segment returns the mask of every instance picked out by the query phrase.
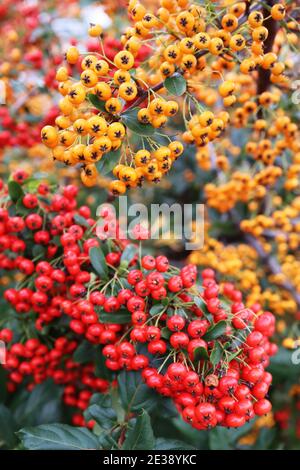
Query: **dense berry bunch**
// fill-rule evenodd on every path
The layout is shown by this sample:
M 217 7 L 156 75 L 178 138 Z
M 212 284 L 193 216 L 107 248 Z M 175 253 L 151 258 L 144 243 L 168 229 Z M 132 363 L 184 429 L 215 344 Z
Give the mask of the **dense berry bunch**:
M 59 104 L 61 114 L 56 121 L 56 127 L 45 127 L 42 131 L 42 141 L 52 149 L 54 159 L 69 165 L 81 164 L 81 179 L 88 187 L 97 184 L 97 175 L 105 165 L 111 168 L 115 165 L 114 176 L 118 178 L 109 185 L 114 194 L 123 194 L 127 187 L 134 187 L 145 179 L 156 183 L 171 168 L 173 161 L 184 151 L 181 143 L 170 139 L 168 130 L 158 133 L 156 129 L 165 128 L 169 119 L 177 114 L 179 103 L 173 96 L 183 96 L 181 119 L 186 129 L 181 139 L 188 144 L 194 144 L 199 150 L 196 158 L 201 162 L 208 159 L 208 144 L 220 137 L 230 120 L 229 114 L 218 106 L 213 110 L 201 105 L 201 100 L 214 105 L 219 97 L 225 108 L 233 106 L 237 101 L 237 95 L 241 97 L 243 105 L 234 111 L 233 122 L 238 127 L 259 109 L 252 93 L 244 93 L 244 87 L 250 85 L 252 73 L 258 68 L 269 75 L 272 83 L 286 86 L 287 80 L 283 74 L 285 66 L 268 47 L 268 29 L 263 25 L 268 19 L 261 10 L 249 9 L 243 2 L 230 6 L 218 19 L 218 11 L 184 1 L 160 1 L 160 7 L 153 13 L 137 0 L 130 0 L 128 9 L 133 25 L 126 30 L 120 41 L 121 49 L 110 59 L 106 54 L 102 39 L 103 32 L 100 25 L 92 24 L 89 29 L 89 36 L 99 39 L 99 46 L 94 54 L 80 54 L 78 47 L 72 46 L 65 53 L 69 66 L 59 68 L 56 75 L 59 85 L 58 90 L 63 96 Z M 278 101 L 278 95 L 266 91 L 259 96 L 259 106 L 266 107 Z M 285 6 L 276 3 L 271 10 L 271 17 L 274 22 L 283 20 L 285 16 Z M 211 78 L 216 81 L 217 89 L 210 103 L 207 99 Z M 79 63 L 79 76 L 71 71 L 70 67 Z M 138 135 L 140 142 L 133 143 L 132 132 Z M 225 165 L 224 158 L 219 160 L 219 165 Z M 272 156 L 265 156 L 269 163 Z M 228 71 L 228 79 L 222 76 Z M 163 140 L 171 142 L 166 145 Z
M 42 129 L 42 139 L 45 144 L 52 149 L 54 159 L 69 165 L 82 164 L 81 179 L 86 186 L 94 186 L 97 180 L 97 162 L 110 160 L 115 161 L 114 175 L 118 177 L 117 181 L 112 182 L 110 189 L 114 194 L 121 194 L 125 192 L 127 187 L 135 187 L 142 183 L 144 179 L 154 182 L 159 181 L 160 177 L 169 170 L 172 164 L 183 152 L 183 147 L 180 142 L 174 141 L 164 146 L 151 145 L 150 137 L 144 137 L 150 146 L 150 151 L 146 149 L 143 141 L 144 148 L 133 154 L 129 146 L 125 151 L 124 163 L 117 164 L 121 159 L 120 149 L 128 144 L 126 126 L 130 129 L 132 120 L 136 120 L 142 122 L 136 131 L 143 136 L 152 133 L 148 126 L 159 127 L 178 112 L 178 104 L 174 101 L 157 98 L 152 101 L 150 110 L 131 110 L 130 104 L 137 96 L 140 88 L 137 82 L 128 71 L 134 65 L 134 57 L 131 52 L 122 51 L 115 53 L 114 62 L 109 61 L 103 45 L 103 55 L 102 59 L 93 54 L 89 54 L 82 58 L 80 65 L 80 81 L 73 84 L 70 80 L 68 69 L 62 66 L 58 71 L 56 77 L 60 84 L 58 90 L 64 96 L 59 103 L 61 114 L 56 119 L 57 128 L 48 125 Z M 77 63 L 79 56 L 78 49 L 71 47 L 66 54 L 67 61 L 72 64 Z M 94 25 L 90 34 L 101 34 L 101 29 Z M 95 114 L 93 107 L 100 110 L 99 115 Z M 93 105 L 87 106 L 87 100 Z M 130 166 L 127 161 L 131 161 Z
M 103 393 L 107 392 L 109 386 L 109 382 L 95 375 L 95 364 L 79 364 L 75 359 L 76 350 L 78 349 L 78 343 L 74 340 L 69 340 L 64 336 L 57 338 L 51 348 L 35 337 L 30 338 L 22 342 L 13 341 L 13 335 L 11 329 L 5 328 L 0 331 L 0 339 L 9 345 L 8 346 L 4 368 L 8 373 L 8 378 L 7 387 L 9 392 L 14 393 L 23 383 L 30 392 L 37 385 L 50 378 L 57 384 L 63 387 L 63 393 L 62 400 L 64 404 L 72 409 L 72 421 L 74 425 L 79 426 L 87 425 L 89 427 L 93 427 L 94 421 L 85 422 L 82 414 L 89 404 L 91 396 L 95 393 Z
M 47 195 L 48 188 L 43 184 L 38 187 L 37 194 L 28 193 L 26 179 L 22 187 L 14 182 L 9 182 L 9 194 L 17 203 L 1 210 L 1 268 L 10 271 L 14 270 L 23 275 L 18 286 L 6 289 L 4 296 L 17 313 L 19 320 L 33 323 L 39 337 L 49 336 L 50 331 L 56 332 L 61 322 L 67 326 L 67 336 L 59 336 L 50 349 L 31 337 L 15 344 L 9 330 L 1 330 L 1 336 L 9 345 L 9 359 L 6 366 L 10 373 L 9 387 L 13 390 L 27 376 L 31 376 L 34 384 L 49 376 L 66 386 L 65 399 L 68 404 L 84 408 L 81 395 L 78 404 L 70 387 L 82 376 L 91 373 L 88 386 L 94 390 L 105 390 L 108 383 L 93 376 L 93 363 L 86 369 L 78 366 L 71 355 L 84 338 L 105 356 L 105 366 L 115 374 L 122 369 L 141 371 L 146 384 L 161 394 L 172 398 L 183 418 L 198 429 L 208 429 L 217 425 L 239 427 L 255 415 L 263 415 L 272 408 L 266 397 L 272 378 L 265 370 L 277 347 L 268 340 L 274 331 L 274 316 L 269 312 L 263 312 L 258 303 L 247 309 L 242 301 L 242 293 L 229 282 L 219 284 L 213 270 L 203 270 L 200 284 L 195 266 L 187 265 L 179 269 L 171 266 L 167 257 L 142 255 L 119 234 L 119 238 L 114 240 L 96 235 L 96 223 L 86 206 L 76 207 L 76 186 L 66 186 L 61 194 Z M 101 215 L 103 224 L 97 234 L 109 234 L 111 224 L 117 225 L 117 221 L 104 209 Z M 84 395 L 86 405 L 91 392 L 87 391 Z

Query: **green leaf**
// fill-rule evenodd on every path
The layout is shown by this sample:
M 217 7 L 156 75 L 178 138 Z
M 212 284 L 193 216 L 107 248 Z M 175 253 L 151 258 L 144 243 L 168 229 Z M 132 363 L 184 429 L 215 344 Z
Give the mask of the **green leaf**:
M 142 378 L 140 372 L 136 372 L 132 371 L 128 372 L 123 370 L 118 377 L 119 390 L 121 401 L 126 411 L 139 411 L 142 409 L 149 411 L 156 407 L 158 400 L 158 396 L 153 389 L 151 389 L 144 383 Z
M 93 345 L 89 342 L 84 340 L 79 346 L 76 350 L 73 356 L 74 361 L 77 363 L 81 364 L 90 362 L 94 361 L 97 354 L 95 349 Z
M 101 351 L 96 357 L 94 360 L 95 366 L 95 373 L 96 377 L 99 377 L 105 379 L 109 381 L 112 381 L 114 377 L 114 372 L 107 368 L 105 364 L 105 359 Z
M 126 246 L 121 256 L 121 262 L 126 261 L 128 262 L 128 264 L 131 262 L 137 253 L 138 249 L 135 245 L 131 244 L 130 244 Z
M 31 392 L 24 389 L 20 393 L 15 395 L 14 399 L 11 404 L 11 408 L 16 422 L 23 426 L 33 426 L 46 423 L 52 423 L 61 419 L 61 401 L 62 389 L 49 378 L 48 380 L 35 386 Z
M 276 379 L 276 380 L 286 378 L 299 377 L 300 365 L 299 363 L 300 355 L 299 351 L 295 350 L 290 351 L 284 348 L 285 347 L 280 347 L 278 351 L 275 356 L 271 357 L 270 365 L 268 369 Z
M 96 272 L 99 276 L 101 278 L 107 278 L 108 274 L 108 269 L 105 258 L 103 252 L 100 247 L 91 247 L 89 251 L 89 255 L 91 263 Z
M 131 313 L 124 309 L 122 310 L 123 309 L 119 310 L 119 313 L 111 313 L 101 312 L 100 315 L 100 319 L 101 323 L 110 324 L 125 324 L 130 322 L 131 320 Z
M 16 212 L 21 215 L 27 215 L 31 213 L 31 210 L 27 208 L 23 205 L 23 197 L 22 197 L 18 199 L 16 203 Z
M 213 366 L 215 366 L 219 363 L 222 358 L 223 351 L 221 345 L 217 342 L 216 342 L 210 354 L 210 362 L 211 362 Z
M 149 124 L 143 124 L 138 121 L 138 117 L 137 116 L 139 109 L 140 108 L 134 108 L 134 109 L 126 111 L 121 115 L 121 120 L 124 125 L 136 134 L 142 136 L 152 136 L 155 132 L 155 128 L 154 128 Z
M 79 215 L 80 214 L 75 214 L 73 217 L 74 221 L 77 224 L 84 227 L 89 228 L 91 227 L 85 218 Z
M 172 439 L 164 438 L 161 437 L 156 439 L 155 444 L 154 450 L 196 450 L 196 448 L 182 441 L 176 439 Z
M 227 327 L 226 321 L 222 320 L 215 324 L 210 327 L 207 331 L 203 338 L 205 341 L 209 341 L 214 340 L 218 338 L 224 334 L 226 330 L 226 325 Z
M 273 428 L 268 428 L 264 427 L 260 429 L 258 437 L 253 449 L 258 450 L 265 450 L 270 448 L 275 438 L 276 434 L 276 430 Z
M 49 424 L 47 425 L 42 425 L 35 427 L 31 427 L 22 429 L 17 433 L 23 444 L 26 449 L 33 450 L 94 450 L 98 448 L 98 442 L 96 437 L 92 432 L 85 428 L 71 426 L 63 424 Z
M 199 347 L 195 349 L 194 354 L 194 361 L 204 360 L 208 360 L 209 358 L 207 350 L 203 347 Z
M 143 410 L 141 415 L 138 416 L 133 427 L 128 429 L 124 443 L 121 450 L 152 450 L 155 444 L 155 440 L 151 424 L 150 417 L 147 412 Z
M 18 199 L 23 198 L 24 194 L 23 190 L 20 184 L 19 184 L 15 181 L 10 181 L 8 184 L 8 192 L 11 199 L 15 204 L 18 200 Z
M 161 313 L 165 310 L 165 306 L 162 305 L 162 304 L 159 304 L 152 306 L 149 312 L 151 316 L 157 315 Z
M 252 421 L 247 423 L 243 426 L 239 428 L 235 429 L 228 429 L 218 426 L 209 431 L 208 436 L 209 434 L 209 448 L 212 450 L 231 450 L 235 448 L 236 441 L 246 434 L 252 429 L 254 422 Z
M 97 169 L 101 175 L 106 175 L 110 173 L 113 169 L 119 162 L 121 155 L 121 148 L 120 148 L 115 151 L 112 151 L 105 154 L 102 157 L 96 164 Z
M 170 77 L 166 78 L 164 82 L 164 86 L 168 91 L 171 95 L 179 96 L 183 95 L 186 91 L 187 87 L 186 81 L 183 76 L 177 73 Z
M 105 108 L 105 103 L 99 99 L 97 95 L 90 93 L 86 95 L 88 99 L 95 108 L 101 111 L 107 112 Z
M 111 401 L 110 397 L 103 395 L 103 399 L 97 404 L 94 404 L 88 407 L 84 414 L 87 420 L 92 419 L 96 421 L 99 426 L 103 429 L 107 430 L 112 428 L 117 421 L 117 416 L 111 405 Z
M 193 299 L 197 307 L 201 310 L 205 317 L 210 319 L 211 316 L 209 312 L 208 311 L 205 301 L 200 297 L 199 296 L 195 296 L 194 299 Z
M 17 425 L 12 414 L 10 410 L 2 404 L 0 404 L 0 448 L 4 448 L 11 449 L 16 446 L 17 440 L 15 435 L 15 431 L 17 430 Z
M 169 339 L 172 334 L 172 333 L 169 329 L 168 327 L 163 327 L 161 330 L 161 337 L 165 339 Z

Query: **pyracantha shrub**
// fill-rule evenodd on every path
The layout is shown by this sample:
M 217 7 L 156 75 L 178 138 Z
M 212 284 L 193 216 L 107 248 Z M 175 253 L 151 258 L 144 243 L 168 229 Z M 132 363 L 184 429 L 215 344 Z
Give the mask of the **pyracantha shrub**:
M 218 139 L 229 125 L 230 115 L 225 109 L 235 105 L 243 91 L 243 85 L 249 85 L 253 73 L 259 70 L 270 75 L 271 82 L 284 87 L 288 80 L 283 74 L 286 67 L 269 48 L 267 23 L 269 18 L 255 5 L 250 8 L 243 2 L 222 9 L 220 5 L 213 9 L 187 1 L 179 2 L 162 0 L 153 13 L 137 0 L 130 0 L 128 6 L 128 12 L 132 22 L 121 37 L 120 48 L 111 59 L 107 57 L 103 43 L 103 32 L 100 24 L 92 24 L 89 29 L 89 36 L 99 39 L 100 48 L 93 53 L 81 53 L 78 47 L 72 45 L 66 52 L 66 65 L 57 69 L 56 78 L 59 83 L 58 90 L 62 96 L 59 106 L 61 113 L 56 120 L 56 126 L 45 126 L 41 133 L 43 142 L 52 150 L 53 158 L 70 166 L 81 165 L 81 179 L 86 186 L 94 186 L 97 182 L 97 174 L 107 168 L 118 178 L 110 183 L 110 190 L 115 194 L 122 194 L 128 189 L 142 184 L 144 180 L 156 183 L 169 171 L 174 162 L 185 150 L 181 141 L 198 149 L 197 159 L 201 161 L 201 153 L 205 156 L 208 144 Z M 210 86 L 210 79 L 217 80 L 217 90 L 210 104 L 215 104 L 218 97 L 222 105 L 215 110 L 201 104 L 201 97 L 208 95 L 204 88 Z M 240 111 L 244 120 L 257 111 L 257 104 L 248 95 L 244 96 L 245 108 Z M 270 10 L 272 21 L 276 23 L 285 19 L 285 7 L 281 4 L 274 4 Z M 259 98 L 259 104 L 262 108 L 278 101 L 279 96 L 263 90 Z M 182 140 L 175 140 L 168 125 L 181 109 L 179 122 Z M 265 159 L 272 160 L 273 154 L 269 152 Z M 237 114 L 234 121 L 241 119 Z
M 129 242 L 119 230 L 116 240 L 109 238 L 111 227 L 119 225 L 110 210 L 103 209 L 99 228 L 87 206 L 77 206 L 76 197 L 78 190 L 74 185 L 65 186 L 60 194 L 51 194 L 48 185 L 40 184 L 35 192 L 29 192 L 30 181 L 25 179 L 21 186 L 13 180 L 6 186 L 2 184 L 1 196 L 3 203 L 1 210 L 0 269 L 17 274 L 19 284 L 5 290 L 4 297 L 15 311 L 20 324 L 26 324 L 25 336 L 14 337 L 9 327 L 0 330 L 0 338 L 8 344 L 8 358 L 5 367 L 9 374 L 8 388 L 12 393 L 23 381 L 30 389 L 50 376 L 56 382 L 64 385 L 64 403 L 84 411 L 93 392 L 107 390 L 108 382 L 96 376 L 95 363 L 83 366 L 76 363 L 76 349 L 85 339 L 93 345 L 97 354 L 105 359 L 105 368 L 112 373 L 112 381 L 123 370 L 140 372 L 147 386 L 172 399 L 183 419 L 197 429 L 209 429 L 218 425 L 235 428 L 242 426 L 256 415 L 261 416 L 271 411 L 271 404 L 266 397 L 272 380 L 271 374 L 265 370 L 277 348 L 269 339 L 274 331 L 274 316 L 257 303 L 246 309 L 240 291 L 231 283 L 218 281 L 213 270 L 205 269 L 199 278 L 196 267 L 190 264 L 178 268 L 171 265 L 167 257 L 144 254 L 138 246 Z M 77 412 L 73 419 L 74 424 L 86 424 Z M 139 226 L 134 232 L 141 234 Z

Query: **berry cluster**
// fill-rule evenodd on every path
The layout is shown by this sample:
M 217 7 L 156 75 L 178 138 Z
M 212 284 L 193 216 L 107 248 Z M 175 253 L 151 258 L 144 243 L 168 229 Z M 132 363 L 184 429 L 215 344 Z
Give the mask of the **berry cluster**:
M 188 264 L 180 269 L 171 266 L 166 256 L 139 255 L 134 246 L 121 239 L 99 239 L 96 235 L 96 222 L 85 205 L 77 209 L 75 186 L 66 186 L 61 194 L 49 195 L 47 186 L 39 185 L 36 195 L 27 191 L 26 178 L 21 187 L 14 182 L 9 183 L 9 191 L 14 200 L 19 196 L 17 203 L 1 210 L 0 267 L 8 271 L 15 270 L 23 275 L 17 287 L 5 289 L 4 296 L 17 313 L 18 321 L 34 323 L 35 330 L 41 339 L 51 331 L 57 336 L 57 325 L 62 321 L 68 328 L 67 338 L 59 334 L 50 350 L 31 338 L 14 344 L 10 331 L 2 330 L 1 335 L 8 343 L 9 355 L 10 386 L 12 390 L 27 374 L 33 376 L 33 384 L 50 376 L 66 385 L 65 402 L 83 409 L 91 393 L 80 394 L 77 402 L 72 384 L 83 374 L 93 374 L 94 364 L 82 369 L 75 365 L 71 355 L 84 338 L 104 355 L 106 368 L 115 374 L 122 369 L 140 371 L 147 385 L 165 396 L 171 397 L 185 420 L 198 429 L 208 429 L 217 425 L 239 427 L 254 416 L 267 413 L 272 407 L 266 397 L 272 378 L 265 370 L 277 348 L 268 340 L 274 331 L 274 316 L 269 312 L 263 312 L 258 303 L 247 309 L 242 301 L 242 293 L 229 282 L 219 284 L 212 269 L 203 270 L 200 288 L 196 267 Z M 95 377 L 90 379 L 89 386 L 94 390 L 105 390 L 108 383 Z M 104 209 L 102 233 L 109 233 L 110 223 L 118 224 Z M 2 191 L 7 205 L 6 189 L 3 185 Z M 25 211 L 25 217 L 17 215 Z
M 58 90 L 64 96 L 58 105 L 62 114 L 55 119 L 57 127 L 45 126 L 42 130 L 42 140 L 52 151 L 54 159 L 62 162 L 67 165 L 82 164 L 81 176 L 82 182 L 87 186 L 94 186 L 97 180 L 97 163 L 106 155 L 105 160 L 117 158 L 121 161 L 119 152 L 127 135 L 126 127 L 120 118 L 123 112 L 125 117 L 128 104 L 137 97 L 139 86 L 137 81 L 127 71 L 132 68 L 134 63 L 134 55 L 128 51 L 120 51 L 115 54 L 113 63 L 108 57 L 103 46 L 103 58 L 99 58 L 94 54 L 88 54 L 82 60 L 80 66 L 81 70 L 80 81 L 75 84 L 71 82 L 67 68 L 61 67 L 57 72 L 56 77 L 59 82 Z M 156 147 L 151 153 L 147 150 L 141 150 L 134 155 L 131 151 L 126 152 L 125 164 L 115 165 L 114 174 L 119 179 L 112 182 L 109 189 L 115 194 L 121 194 L 125 192 L 127 187 L 134 187 L 142 183 L 144 179 L 154 182 L 159 181 L 162 175 L 169 170 L 174 160 L 180 156 L 183 151 L 182 143 L 174 141 L 167 146 Z M 178 108 L 177 102 L 156 98 L 151 101 L 149 108 L 138 109 L 136 120 L 140 122 L 143 130 L 143 126 L 150 125 L 157 129 L 166 123 L 168 117 L 176 115 Z M 66 52 L 66 58 L 69 64 L 76 64 L 79 58 L 79 53 L 77 47 L 73 46 Z M 101 42 L 101 29 L 97 24 L 90 28 L 90 35 L 98 35 Z M 102 110 L 99 114 L 95 116 L 93 106 Z M 128 157 L 132 164 L 126 163 Z M 89 107 L 86 100 L 91 102 Z
M 93 428 L 94 423 L 93 421 L 85 423 L 82 414 L 84 410 L 88 407 L 90 399 L 93 393 L 105 393 L 108 389 L 109 384 L 107 380 L 95 376 L 95 364 L 78 364 L 74 359 L 74 355 L 78 347 L 78 343 L 74 340 L 69 340 L 64 336 L 58 337 L 50 348 L 45 344 L 36 338 L 30 338 L 23 342 L 12 342 L 13 338 L 13 334 L 10 329 L 6 328 L 0 330 L 0 339 L 5 342 L 12 345 L 8 348 L 4 369 L 8 371 L 8 377 L 7 388 L 10 393 L 15 392 L 20 384 L 25 383 L 28 390 L 31 391 L 35 385 L 39 384 L 50 378 L 57 384 L 63 386 L 63 395 L 62 400 L 65 405 L 72 408 L 73 414 L 72 418 L 73 424 L 79 426 L 86 425 Z
M 180 105 L 169 96 L 183 96 L 181 117 L 186 127 L 181 139 L 188 144 L 195 144 L 200 151 L 222 134 L 229 122 L 229 114 L 224 111 L 212 112 L 201 105 L 199 98 L 207 95 L 205 88 L 212 77 L 219 81 L 216 96 L 222 99 L 224 108 L 233 106 L 249 75 L 259 68 L 269 73 L 271 82 L 284 86 L 287 78 L 283 76 L 285 66 L 272 51 L 264 53 L 269 31 L 264 25 L 266 19 L 260 10 L 248 11 L 244 2 L 230 6 L 219 21 L 217 13 L 187 1 L 161 1 L 160 6 L 154 14 L 136 0 L 130 0 L 127 9 L 134 25 L 127 29 L 121 38 L 119 49 L 111 59 L 107 56 L 102 38 L 103 34 L 101 26 L 97 24 L 90 25 L 89 35 L 99 40 L 98 52 L 81 54 L 76 46 L 71 46 L 65 54 L 69 67 L 60 67 L 55 75 L 59 83 L 58 89 L 63 97 L 58 105 L 62 114 L 56 119 L 56 127 L 45 127 L 42 131 L 42 140 L 52 151 L 54 159 L 73 166 L 81 163 L 81 179 L 86 186 L 94 186 L 106 160 L 116 167 L 114 174 L 118 179 L 110 183 L 110 189 L 115 194 L 123 194 L 127 187 L 134 187 L 145 179 L 156 183 L 171 167 L 174 159 L 161 143 L 161 138 L 171 140 L 166 131 L 158 134 L 155 130 L 165 127 L 169 118 L 175 116 Z M 282 21 L 286 15 L 283 4 L 275 4 L 271 9 L 272 21 Z M 266 91 L 259 96 L 260 106 L 268 106 L 278 98 Z M 141 148 L 148 151 L 145 165 L 136 165 L 135 152 Z M 255 111 L 256 102 L 247 100 L 244 112 L 246 117 Z M 233 70 L 237 64 L 239 73 L 245 80 L 232 74 L 225 80 L 222 74 L 225 70 Z M 141 137 L 141 143 L 132 151 L 132 131 Z M 175 158 L 183 152 L 182 144 L 176 141 L 169 144 L 176 148 Z M 75 76 L 70 68 L 79 63 L 80 77 Z M 235 111 L 234 121 L 240 122 L 240 108 Z M 156 158 L 156 152 L 165 157 L 161 160 Z M 139 57 L 142 53 L 146 59 L 141 63 Z M 124 165 L 120 174 L 118 169 L 120 164 Z

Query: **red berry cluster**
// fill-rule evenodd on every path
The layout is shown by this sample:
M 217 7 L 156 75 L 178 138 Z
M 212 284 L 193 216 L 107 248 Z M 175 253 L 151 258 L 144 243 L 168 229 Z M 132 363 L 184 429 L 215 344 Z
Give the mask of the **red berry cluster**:
M 41 130 L 44 126 L 53 124 L 58 114 L 58 109 L 54 107 L 50 109 L 42 121 L 40 121 L 38 125 L 33 126 L 25 120 L 15 116 L 12 116 L 9 107 L 0 107 L 0 146 L 4 149 L 11 147 L 23 147 L 30 148 L 40 143 L 40 134 Z
M 50 373 L 53 378 L 67 385 L 64 396 L 66 403 L 83 409 L 82 396 L 74 397 L 74 383 L 79 377 L 71 354 L 84 337 L 105 356 L 105 366 L 115 374 L 122 369 L 140 371 L 147 385 L 161 394 L 172 398 L 183 419 L 198 429 L 209 429 L 216 426 L 239 427 L 256 415 L 263 415 L 272 408 L 266 397 L 273 377 L 265 370 L 277 348 L 268 340 L 274 331 L 274 316 L 269 312 L 263 312 L 258 304 L 249 309 L 243 304 L 241 292 L 228 282 L 219 284 L 212 269 L 203 270 L 200 284 L 195 265 L 186 265 L 180 269 L 170 265 L 168 258 L 164 256 L 138 255 L 137 246 L 126 246 L 134 251 L 128 258 L 125 246 L 130 242 L 119 239 L 100 240 L 96 235 L 96 221 L 92 218 L 89 207 L 81 206 L 78 210 L 76 200 L 77 188 L 71 185 L 64 188 L 62 194 L 48 195 L 44 184 L 39 186 L 35 194 L 28 193 L 25 178 L 16 205 L 0 209 L 0 267 L 9 270 L 16 270 L 25 276 L 21 285 L 6 289 L 4 296 L 22 319 L 34 320 L 36 329 L 41 338 L 47 335 L 45 327 L 57 332 L 57 322 L 62 321 L 68 325 L 68 338 L 59 336 L 50 351 L 41 344 L 34 342 L 33 350 L 17 342 L 20 354 L 15 353 L 8 331 L 1 332 L 9 343 L 10 358 L 9 365 L 11 383 L 19 383 L 23 378 L 22 369 L 30 370 L 36 383 Z M 110 233 L 110 224 L 117 225 L 108 210 L 103 212 L 104 224 L 101 229 Z M 88 385 L 94 390 L 105 389 L 108 383 L 94 377 Z M 36 360 L 42 371 L 33 369 L 32 362 Z M 38 256 L 33 255 L 37 246 L 41 249 Z M 81 378 L 87 370 L 80 369 Z M 93 363 L 88 370 L 93 374 Z M 19 211 L 25 211 L 25 215 L 18 215 Z M 42 351 L 42 358 L 36 351 Z M 73 364 L 76 372 L 73 378 Z
M 3 367 L 9 372 L 7 386 L 9 392 L 13 393 L 21 383 L 25 382 L 27 390 L 32 390 L 35 385 L 43 382 L 51 377 L 55 383 L 63 386 L 63 401 L 66 406 L 72 407 L 74 412 L 73 419 L 73 424 L 81 426 L 86 424 L 91 427 L 94 423 L 85 423 L 82 413 L 89 405 L 89 401 L 93 393 L 103 393 L 107 391 L 109 383 L 105 380 L 95 376 L 95 368 L 94 364 L 90 364 L 80 365 L 74 361 L 73 356 L 79 344 L 74 340 L 69 340 L 63 336 L 56 339 L 51 349 L 36 338 L 30 338 L 23 343 L 19 342 L 15 342 L 8 347 L 6 360 Z M 0 339 L 7 343 L 11 343 L 14 335 L 10 329 L 5 328 L 0 331 Z

